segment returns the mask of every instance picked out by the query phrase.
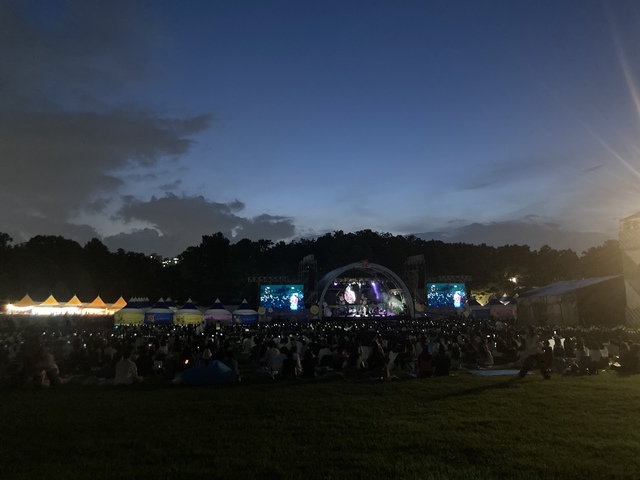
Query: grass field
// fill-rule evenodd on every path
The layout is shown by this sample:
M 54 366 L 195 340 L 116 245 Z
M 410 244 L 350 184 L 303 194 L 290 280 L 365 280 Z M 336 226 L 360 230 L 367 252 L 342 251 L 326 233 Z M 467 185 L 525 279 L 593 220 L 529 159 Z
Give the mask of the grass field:
M 108 478 L 359 479 L 430 479 L 637 478 L 640 474 L 640 376 L 623 377 L 608 370 L 594 377 L 554 377 L 548 382 L 537 374 L 520 380 L 510 376 L 480 377 L 463 372 L 447 378 L 412 379 L 378 382 L 347 381 L 332 373 L 311 381 L 268 380 L 254 375 L 239 385 L 191 388 L 155 381 L 132 387 L 86 387 L 70 384 L 57 389 L 31 391 L 9 390 L 0 391 L 0 478 L 95 479 Z

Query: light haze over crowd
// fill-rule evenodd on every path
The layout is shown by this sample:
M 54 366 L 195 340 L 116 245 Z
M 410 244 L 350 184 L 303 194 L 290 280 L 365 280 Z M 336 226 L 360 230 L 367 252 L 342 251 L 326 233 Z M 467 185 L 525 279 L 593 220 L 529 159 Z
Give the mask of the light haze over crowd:
M 0 159 L 0 229 L 19 243 L 39 234 L 60 235 L 83 243 L 96 236 L 111 248 L 174 256 L 218 230 L 230 238 L 285 240 L 314 237 L 328 232 L 365 230 L 490 245 L 521 244 L 582 251 L 616 237 L 619 219 L 640 210 L 640 100 L 636 88 L 640 74 L 640 5 L 637 1 L 261 1 L 50 1 L 0 0 Z

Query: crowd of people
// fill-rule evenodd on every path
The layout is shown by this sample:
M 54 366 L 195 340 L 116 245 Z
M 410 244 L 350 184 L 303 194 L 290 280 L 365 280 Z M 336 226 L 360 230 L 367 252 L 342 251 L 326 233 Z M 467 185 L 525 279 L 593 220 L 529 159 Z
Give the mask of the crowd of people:
M 640 332 L 621 327 L 613 329 L 572 327 L 521 327 L 504 321 L 448 317 L 393 321 L 377 319 L 312 323 L 277 323 L 224 326 L 213 324 L 185 326 L 172 325 L 160 326 L 148 325 L 92 328 L 75 325 L 16 327 L 0 329 L 0 381 L 2 385 L 28 386 L 59 386 L 75 378 L 86 384 L 129 385 L 151 378 L 176 382 L 186 369 L 207 367 L 218 361 L 233 372 L 237 381 L 247 376 L 262 375 L 277 379 L 313 378 L 320 374 L 336 373 L 350 379 L 380 380 L 402 376 L 420 378 L 447 376 L 458 370 L 497 369 L 516 369 L 522 377 L 531 370 L 539 370 L 544 378 L 550 378 L 553 373 L 568 375 L 592 375 L 608 368 L 630 374 L 640 372 Z

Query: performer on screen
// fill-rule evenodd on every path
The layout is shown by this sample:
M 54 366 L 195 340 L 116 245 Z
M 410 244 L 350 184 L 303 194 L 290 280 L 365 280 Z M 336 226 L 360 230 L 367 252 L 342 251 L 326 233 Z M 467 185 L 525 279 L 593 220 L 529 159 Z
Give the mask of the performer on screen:
M 460 308 L 461 306 L 462 297 L 459 291 L 456 291 L 453 296 L 454 303 L 454 307 L 456 308 Z
M 299 298 L 297 293 L 295 293 L 291 295 L 290 300 L 290 309 L 293 310 L 297 310 L 298 308 Z

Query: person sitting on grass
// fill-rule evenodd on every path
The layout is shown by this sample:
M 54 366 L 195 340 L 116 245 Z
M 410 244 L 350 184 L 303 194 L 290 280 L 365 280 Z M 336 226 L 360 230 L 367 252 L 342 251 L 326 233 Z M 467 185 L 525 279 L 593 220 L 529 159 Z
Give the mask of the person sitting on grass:
M 488 343 L 484 343 L 481 348 L 478 357 L 477 362 L 479 367 L 486 368 L 494 367 L 494 360 L 491 352 Z
M 220 361 L 230 369 L 236 376 L 240 380 L 241 376 L 240 374 L 238 361 L 235 358 L 233 349 L 227 349 L 222 352 L 222 358 Z
M 41 385 L 57 386 L 61 385 L 62 381 L 60 378 L 60 372 L 57 363 L 56 363 L 53 355 L 45 350 L 43 350 L 41 357 L 35 365 L 36 370 L 39 371 L 44 372 L 44 380 Z
M 451 369 L 455 370 L 459 370 L 461 365 L 461 351 L 458 343 L 453 343 L 451 347 Z
M 316 367 L 318 363 L 318 359 L 309 347 L 305 352 L 304 356 L 301 363 L 302 369 L 302 378 L 316 378 Z
M 550 345 L 550 340 L 545 340 L 541 357 L 540 362 L 540 366 L 541 372 L 546 379 L 553 370 L 555 363 L 553 349 Z
M 318 352 L 319 366 L 331 367 L 334 359 L 334 351 L 330 348 L 328 344 L 324 343 L 320 348 Z
M 524 350 L 524 359 L 521 370 L 519 372 L 519 377 L 523 378 L 527 375 L 528 371 L 534 368 L 539 368 L 541 373 L 546 380 L 550 379 L 550 375 L 547 371 L 547 367 L 542 356 L 542 350 L 539 338 L 532 326 L 524 340 L 523 346 Z
M 114 381 L 114 385 L 130 385 L 134 383 L 138 383 L 142 381 L 142 377 L 138 376 L 137 366 L 131 359 L 132 353 L 132 349 L 128 348 L 123 352 L 123 357 L 116 365 L 116 373 Z
M 371 344 L 369 356 L 367 360 L 367 366 L 373 378 L 378 378 L 387 379 L 390 374 L 387 366 L 388 362 L 388 358 L 385 354 L 381 344 L 374 340 Z
M 439 348 L 438 353 L 433 360 L 433 364 L 434 372 L 435 376 L 448 376 L 450 372 L 451 364 L 451 360 L 447 354 L 444 345 L 441 344 Z
M 345 379 L 360 379 L 364 377 L 360 368 L 359 359 L 359 354 L 357 350 L 350 354 L 347 360 L 343 369 L 343 374 Z
M 427 378 L 433 376 L 433 357 L 430 353 L 428 348 L 424 348 L 418 357 L 418 374 L 419 378 Z
M 274 341 L 272 340 L 267 343 L 267 348 L 262 359 L 262 364 L 266 367 L 266 371 L 271 374 L 275 374 L 277 372 L 280 353 L 276 346 Z
M 562 344 L 561 338 L 557 336 L 555 337 L 554 338 L 554 343 L 553 352 L 554 358 L 562 358 L 562 359 L 566 358 L 566 354 L 565 349 Z
M 639 362 L 640 344 L 634 343 L 627 349 L 625 344 L 624 348 L 621 344 L 619 361 L 611 366 L 611 368 L 625 374 L 635 374 L 639 372 L 638 366 Z
M 282 366 L 282 377 L 286 379 L 295 379 L 301 374 L 302 368 L 299 357 L 296 352 L 296 348 L 294 346 L 286 352 L 286 357 L 283 361 Z M 287 349 L 284 346 L 283 349 Z

